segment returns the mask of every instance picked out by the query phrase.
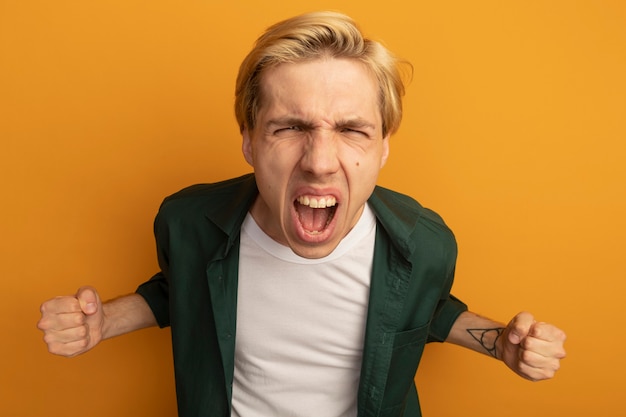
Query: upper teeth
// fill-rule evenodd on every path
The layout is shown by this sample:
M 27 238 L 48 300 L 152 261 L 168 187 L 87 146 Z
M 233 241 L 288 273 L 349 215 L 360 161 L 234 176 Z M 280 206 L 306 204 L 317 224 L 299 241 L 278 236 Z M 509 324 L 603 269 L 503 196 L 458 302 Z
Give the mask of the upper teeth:
M 302 196 L 297 199 L 300 204 L 308 206 L 312 208 L 321 208 L 332 207 L 336 205 L 336 198 L 332 197 L 333 196 L 327 197 L 322 197 L 318 198 L 314 197 Z

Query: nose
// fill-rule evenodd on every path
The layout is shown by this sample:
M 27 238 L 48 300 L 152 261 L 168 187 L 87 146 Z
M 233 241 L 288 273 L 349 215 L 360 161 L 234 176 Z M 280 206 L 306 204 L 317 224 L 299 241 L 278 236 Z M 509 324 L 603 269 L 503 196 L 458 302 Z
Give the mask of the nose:
M 318 130 L 316 129 L 309 134 L 306 140 L 301 161 L 301 166 L 303 170 L 316 176 L 326 176 L 334 173 L 338 171 L 340 165 L 338 155 L 337 139 L 335 132 L 328 130 Z

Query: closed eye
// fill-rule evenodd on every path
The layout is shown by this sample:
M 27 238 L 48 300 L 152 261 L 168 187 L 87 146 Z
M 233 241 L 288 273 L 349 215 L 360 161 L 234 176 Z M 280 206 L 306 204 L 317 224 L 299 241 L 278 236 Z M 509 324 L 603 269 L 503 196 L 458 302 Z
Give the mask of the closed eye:
M 281 128 L 276 131 L 301 131 L 302 129 L 301 127 L 297 126 L 290 126 L 282 128 Z
M 358 137 L 369 138 L 376 134 L 376 126 L 364 119 L 360 118 L 355 119 L 341 120 L 336 123 L 337 131 L 343 134 L 347 135 L 351 137 Z
M 341 132 L 350 133 L 366 134 L 366 133 L 357 129 L 348 128 L 345 128 L 341 129 Z
M 303 127 L 296 125 L 289 125 L 291 126 L 280 127 L 276 129 L 273 131 L 273 135 L 282 136 L 288 136 L 301 133 L 305 130 Z
M 361 138 L 369 138 L 370 136 L 368 132 L 363 130 L 352 128 L 344 127 L 339 130 L 339 132 L 345 135 L 350 137 Z

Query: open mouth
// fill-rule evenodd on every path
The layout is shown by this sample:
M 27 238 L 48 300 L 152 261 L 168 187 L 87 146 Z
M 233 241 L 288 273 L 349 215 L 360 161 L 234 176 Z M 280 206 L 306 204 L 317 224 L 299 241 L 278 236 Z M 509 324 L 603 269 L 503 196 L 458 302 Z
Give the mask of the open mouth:
M 335 214 L 337 207 L 337 202 L 335 197 L 329 196 L 324 197 L 318 196 L 314 197 L 310 196 L 301 196 L 296 199 L 294 206 L 300 223 L 305 232 L 314 235 L 322 233 L 328 226 L 331 222 Z

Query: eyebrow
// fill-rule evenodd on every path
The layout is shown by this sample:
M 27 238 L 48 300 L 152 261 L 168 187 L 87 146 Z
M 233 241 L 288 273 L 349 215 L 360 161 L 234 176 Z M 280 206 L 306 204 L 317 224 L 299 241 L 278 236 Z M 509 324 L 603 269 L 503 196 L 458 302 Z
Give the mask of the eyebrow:
M 360 117 L 355 117 L 357 118 L 345 119 L 337 120 L 336 125 L 338 127 L 346 127 L 364 129 L 368 129 L 375 130 L 376 126 L 372 123 Z

